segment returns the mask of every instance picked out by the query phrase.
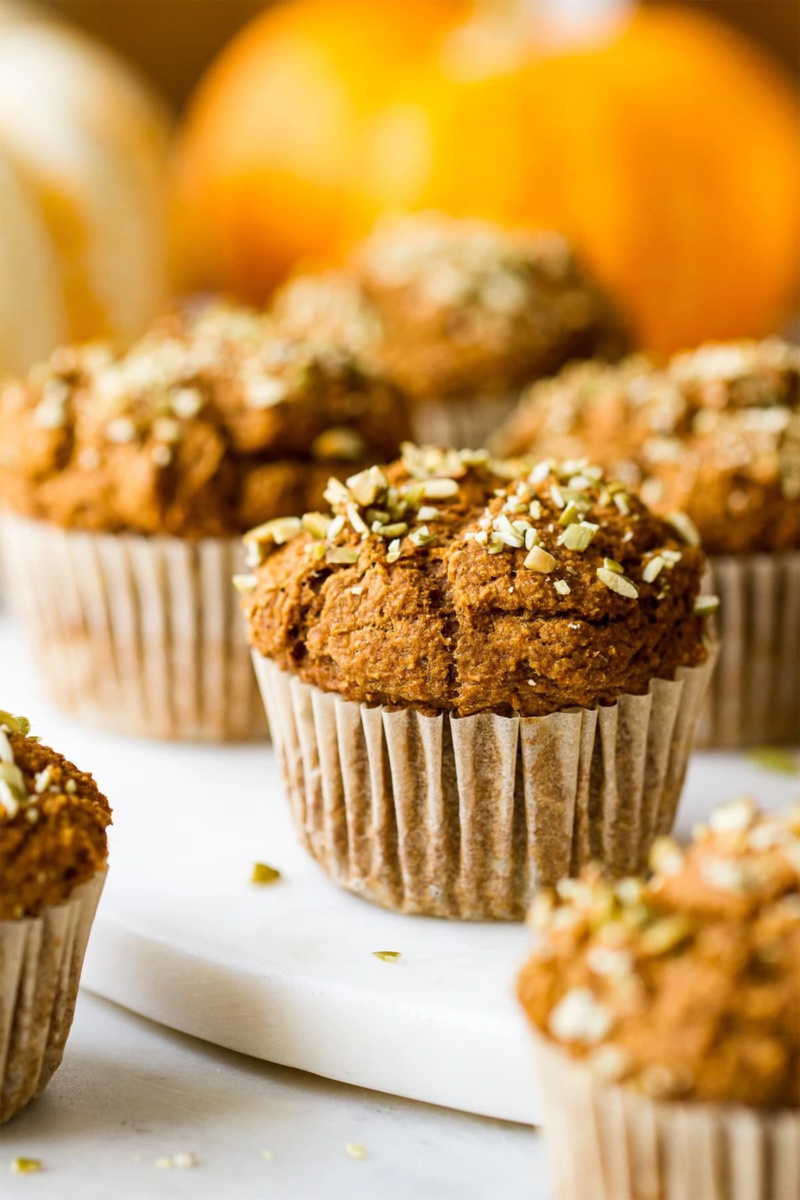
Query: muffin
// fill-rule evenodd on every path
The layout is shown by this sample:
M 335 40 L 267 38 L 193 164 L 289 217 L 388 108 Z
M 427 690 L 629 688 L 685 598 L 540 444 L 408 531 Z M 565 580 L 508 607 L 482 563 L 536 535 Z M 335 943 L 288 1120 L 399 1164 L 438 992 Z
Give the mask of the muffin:
M 38 1096 L 60 1064 L 71 1025 L 87 941 L 106 874 L 107 852 L 106 830 L 111 821 L 109 805 L 91 777 L 30 735 L 28 720 L 0 710 L 0 1031 L 0 1123 L 4 1122 Z
M 672 525 L 650 513 L 640 500 L 587 463 L 538 464 L 521 477 L 482 453 L 406 446 L 401 461 L 328 485 L 329 511 L 309 513 L 272 539 L 268 528 L 247 535 L 262 561 L 250 577 L 243 602 L 257 669 L 300 838 L 336 882 L 392 909 L 450 917 L 520 919 L 539 883 L 550 883 L 600 855 L 617 874 L 640 868 L 652 837 L 671 828 L 696 719 L 713 662 L 703 627 L 714 601 L 698 599 L 705 556 Z
M 800 727 L 800 348 L 776 340 L 705 346 L 692 353 L 678 354 L 663 370 L 639 356 L 614 367 L 592 362 L 568 367 L 557 379 L 535 385 L 493 443 L 499 452 L 590 456 L 640 489 L 645 501 L 664 515 L 678 508 L 690 517 L 711 560 L 710 589 L 721 595 L 721 655 L 700 739 L 705 745 L 730 746 L 770 742 L 798 742 Z
M 517 992 L 535 1032 L 547 1136 L 561 1200 L 685 1200 L 795 1200 L 800 1179 L 800 808 L 775 816 L 759 815 L 752 801 L 742 799 L 715 810 L 685 852 L 670 839 L 660 839 L 651 850 L 652 878 L 607 882 L 595 867 L 537 897 L 531 916 L 540 940 L 519 981 Z
M 320 504 L 328 480 L 395 454 L 408 426 L 405 407 L 395 388 L 364 368 L 344 351 L 277 336 L 263 315 L 221 304 L 213 304 L 171 317 L 123 354 L 102 345 L 62 350 L 0 395 L 4 436 L 0 456 L 0 495 L 8 511 L 3 521 L 5 564 L 12 604 L 28 626 L 52 695 L 66 710 L 109 729 L 152 736 L 231 740 L 264 733 L 265 723 L 229 579 L 242 570 L 241 535 L 250 526 Z
M 487 222 L 457 219 L 431 213 L 385 220 L 354 252 L 345 270 L 294 280 L 275 299 L 275 314 L 292 329 L 322 331 L 370 355 L 411 399 L 415 438 L 421 442 L 480 447 L 512 408 L 524 383 L 551 373 L 573 358 L 619 358 L 632 344 L 624 322 L 611 301 L 578 264 L 567 242 L 558 234 L 508 231 Z

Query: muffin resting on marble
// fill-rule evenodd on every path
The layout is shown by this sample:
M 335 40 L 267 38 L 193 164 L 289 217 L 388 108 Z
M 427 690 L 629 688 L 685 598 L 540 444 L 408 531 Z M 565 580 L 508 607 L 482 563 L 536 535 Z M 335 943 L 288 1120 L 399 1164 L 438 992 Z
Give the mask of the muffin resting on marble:
M 697 712 L 714 661 L 704 622 L 716 602 L 698 595 L 705 561 L 678 517 L 672 524 L 653 515 L 636 496 L 585 461 L 516 465 L 490 460 L 488 453 L 406 445 L 401 461 L 328 484 L 328 509 L 269 523 L 246 534 L 252 572 L 238 581 L 256 665 L 301 838 L 335 880 L 391 908 L 474 919 L 519 918 L 537 885 L 575 870 L 597 852 L 617 874 L 641 863 L 653 836 L 668 829 L 674 816 Z

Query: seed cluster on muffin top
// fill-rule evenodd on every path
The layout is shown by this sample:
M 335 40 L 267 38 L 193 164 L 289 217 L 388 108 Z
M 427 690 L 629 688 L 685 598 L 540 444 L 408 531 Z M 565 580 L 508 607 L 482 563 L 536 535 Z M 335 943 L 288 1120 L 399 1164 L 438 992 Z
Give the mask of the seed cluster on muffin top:
M 627 1084 L 654 1098 L 688 1098 L 772 1108 L 800 1106 L 800 807 L 775 815 L 760 815 L 753 800 L 743 798 L 714 810 L 685 851 L 669 837 L 656 840 L 651 853 L 652 876 L 647 881 L 630 877 L 613 883 L 603 879 L 599 866 L 538 895 L 530 919 L 539 936 L 538 948 L 520 976 L 518 993 L 531 1022 L 548 1039 L 583 1061 L 600 1082 Z
M 613 366 L 590 362 L 568 366 L 556 379 L 534 384 L 493 443 L 499 453 L 587 454 L 633 485 L 640 485 L 644 500 L 658 511 L 686 510 L 700 530 L 705 550 L 714 554 L 786 550 L 800 548 L 800 347 L 774 339 L 710 345 L 676 356 L 662 369 L 640 355 Z
M 676 515 L 672 524 L 651 514 L 638 497 L 585 461 L 520 465 L 492 461 L 486 451 L 444 450 L 407 445 L 401 460 L 384 469 L 374 467 L 327 487 L 330 510 L 269 523 L 246 534 L 253 574 L 237 578 L 254 648 L 312 684 L 352 699 L 465 714 L 486 711 L 536 716 L 577 705 L 587 707 L 612 703 L 623 693 L 645 693 L 653 677 L 672 678 L 677 668 L 705 660 L 704 615 L 715 609 L 715 597 L 698 597 L 705 560 L 690 523 Z
M 509 230 L 485 221 L 457 219 L 432 212 L 386 219 L 355 249 L 345 270 L 291 280 L 275 297 L 275 319 L 294 332 L 323 334 L 368 354 L 414 400 L 443 399 L 505 393 L 557 369 L 572 358 L 618 358 L 632 346 L 624 320 L 600 287 L 582 270 L 565 238 L 555 233 Z
M 88 881 L 105 865 L 107 853 L 107 827 L 111 822 L 111 808 L 90 774 L 86 774 L 31 735 L 28 719 L 0 710 L 0 920 L 37 916 L 44 908 L 67 901 L 75 888 Z
M 193 537 L 241 532 L 254 523 L 319 503 L 328 477 L 394 455 L 408 430 L 405 406 L 397 390 L 340 347 L 279 335 L 264 315 L 217 301 L 163 321 L 125 353 L 100 344 L 56 351 L 48 362 L 33 369 L 25 382 L 8 384 L 0 393 L 3 444 L 0 448 L 0 496 L 16 511 L 80 529 L 172 534 Z

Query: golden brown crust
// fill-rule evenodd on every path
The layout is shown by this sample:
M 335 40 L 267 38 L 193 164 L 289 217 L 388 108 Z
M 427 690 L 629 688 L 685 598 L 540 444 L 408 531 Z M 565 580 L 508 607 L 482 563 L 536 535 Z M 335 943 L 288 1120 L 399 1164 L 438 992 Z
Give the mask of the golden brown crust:
M 692 353 L 676 355 L 663 371 L 642 357 L 629 359 L 615 368 L 591 362 L 566 368 L 555 380 L 534 385 L 494 442 L 498 453 L 587 454 L 640 488 L 646 501 L 660 513 L 679 508 L 688 513 L 700 531 L 705 550 L 717 554 L 791 550 L 800 547 L 800 349 L 777 340 L 704 346 Z
M 613 703 L 622 693 L 644 693 L 653 677 L 671 678 L 679 665 L 694 665 L 705 658 L 702 620 L 694 611 L 704 564 L 703 554 L 619 485 L 606 484 L 592 467 L 587 478 L 576 463 L 552 473 L 547 463 L 510 480 L 506 466 L 489 463 L 485 452 L 444 452 L 407 446 L 403 461 L 328 490 L 334 512 L 305 522 L 319 537 L 281 523 L 278 540 L 290 543 L 275 552 L 272 529 L 263 530 L 260 554 L 266 558 L 256 569 L 243 602 L 254 648 L 314 685 L 358 701 L 453 711 L 461 715 L 487 710 L 532 716 L 570 707 Z M 571 550 L 566 541 L 584 536 L 587 545 Z
M 105 864 L 107 856 L 107 827 L 111 822 L 111 808 L 90 774 L 83 773 L 61 755 L 20 732 L 11 730 L 28 727 L 6 713 L 0 713 L 0 748 L 3 754 L 0 799 L 0 920 L 38 916 L 45 907 L 64 903 L 78 886 L 89 881 Z
M 800 810 L 759 818 L 752 802 L 742 799 L 715 811 L 686 854 L 668 838 L 655 843 L 651 859 L 656 872 L 648 882 L 627 879 L 615 885 L 603 882 L 597 869 L 585 872 L 580 881 L 562 880 L 555 893 L 540 893 L 531 917 L 541 936 L 536 951 L 519 978 L 519 996 L 532 1023 L 543 1035 L 586 1063 L 601 1082 L 623 1082 L 654 1097 L 737 1103 L 765 1108 L 800 1107 Z
M 124 355 L 103 347 L 58 351 L 48 363 L 33 370 L 25 384 L 10 384 L 0 396 L 4 436 L 0 456 L 0 494 L 15 510 L 68 527 L 198 537 L 241 532 L 250 525 L 313 504 L 322 476 L 350 474 L 354 467 L 393 456 L 408 429 L 405 407 L 396 389 L 360 366 L 347 352 L 277 336 L 263 315 L 216 304 L 166 320 Z
M 322 338 L 360 355 L 392 379 L 415 401 L 459 399 L 508 393 L 538 377 L 551 373 L 571 359 L 593 356 L 615 360 L 631 348 L 631 339 L 620 315 L 600 288 L 582 271 L 565 240 L 556 234 L 507 231 L 487 222 L 449 218 L 436 213 L 384 221 L 356 250 L 345 269 L 294 278 L 275 294 L 272 312 L 278 326 L 291 336 Z
M 558 234 L 507 230 L 485 221 L 457 219 L 431 213 L 383 221 L 355 252 L 353 266 L 381 323 L 380 360 L 384 369 L 414 400 L 443 399 L 485 394 L 503 394 L 554 371 L 573 358 L 618 358 L 632 347 L 629 331 L 611 300 L 580 267 L 568 243 Z

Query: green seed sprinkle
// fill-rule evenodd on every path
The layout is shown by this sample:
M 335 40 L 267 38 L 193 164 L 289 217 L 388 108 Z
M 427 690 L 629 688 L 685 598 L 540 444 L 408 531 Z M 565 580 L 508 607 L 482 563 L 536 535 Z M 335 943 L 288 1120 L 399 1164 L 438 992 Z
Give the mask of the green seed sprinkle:
M 638 591 L 634 583 L 624 575 L 607 568 L 598 568 L 596 573 L 599 580 L 610 590 L 626 598 L 638 599 Z
M 709 615 L 717 611 L 720 606 L 720 600 L 718 596 L 714 595 L 701 595 L 695 601 L 694 610 L 695 614 L 703 616 Z
M 397 962 L 401 957 L 401 952 L 386 950 L 372 952 L 374 957 L 386 962 Z
M 253 868 L 250 881 L 255 884 L 266 885 L 274 883 L 281 879 L 281 875 L 280 871 L 261 862 L 255 862 Z
M 800 759 L 790 752 L 776 747 L 765 746 L 752 748 L 748 753 L 748 757 L 757 764 L 767 769 L 791 775 L 800 775 Z
M 528 569 L 540 573 L 547 574 L 554 570 L 556 563 L 555 557 L 540 546 L 534 546 L 527 555 L 524 561 L 524 566 Z
M 568 527 L 578 522 L 580 518 L 577 506 L 573 500 L 570 500 L 566 507 L 562 512 L 558 519 L 560 524 L 564 527 Z
M 569 525 L 559 537 L 559 544 L 564 545 L 567 549 L 578 552 L 583 552 L 590 544 L 599 526 L 590 522 L 581 521 Z
M 10 1169 L 12 1173 L 19 1174 L 35 1173 L 42 1171 L 42 1164 L 39 1159 L 22 1157 L 17 1157 L 12 1161 Z

